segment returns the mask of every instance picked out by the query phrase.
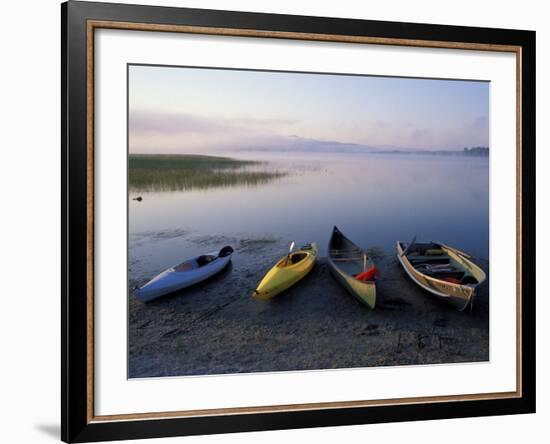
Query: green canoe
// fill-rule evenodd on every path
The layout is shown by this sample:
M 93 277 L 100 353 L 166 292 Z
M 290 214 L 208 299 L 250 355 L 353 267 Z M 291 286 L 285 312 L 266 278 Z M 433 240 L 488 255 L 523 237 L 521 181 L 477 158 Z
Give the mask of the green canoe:
M 341 233 L 339 229 L 335 225 L 330 239 L 328 249 L 328 261 L 329 267 L 332 273 L 341 285 L 360 302 L 372 309 L 375 307 L 376 299 L 376 278 L 378 272 L 371 258 L 359 247 Z

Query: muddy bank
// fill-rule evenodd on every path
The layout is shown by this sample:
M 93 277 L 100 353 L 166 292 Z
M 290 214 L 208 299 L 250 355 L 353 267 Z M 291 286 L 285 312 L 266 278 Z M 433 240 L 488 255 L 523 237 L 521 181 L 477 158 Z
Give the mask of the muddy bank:
M 250 295 L 263 275 L 286 250 L 289 240 L 272 237 L 199 237 L 183 232 L 178 235 L 189 243 L 206 249 L 231 244 L 235 249 L 233 265 L 218 276 L 199 286 L 147 304 L 141 303 L 129 292 L 129 377 L 147 377 L 320 369 L 487 361 L 489 357 L 489 279 L 480 286 L 472 312 L 458 312 L 434 299 L 411 281 L 399 264 L 394 252 L 378 249 L 371 251 L 382 276 L 377 286 L 377 307 L 372 311 L 356 302 L 331 276 L 325 259 L 321 257 L 313 271 L 302 281 L 270 302 L 258 302 Z M 145 248 L 130 254 L 129 289 L 143 284 L 158 271 L 139 256 Z M 149 233 L 139 238 L 142 243 L 159 242 L 159 234 Z M 488 262 L 475 261 L 488 273 Z

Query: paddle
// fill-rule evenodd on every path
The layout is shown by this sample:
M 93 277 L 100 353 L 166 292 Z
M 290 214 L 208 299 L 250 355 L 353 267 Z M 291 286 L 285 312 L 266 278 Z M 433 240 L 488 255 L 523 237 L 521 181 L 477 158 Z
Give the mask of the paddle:
M 289 251 L 285 262 L 285 265 L 287 265 L 290 259 L 290 256 L 292 252 L 295 245 L 295 243 L 293 240 L 290 245 Z
M 401 257 L 406 255 L 411 247 L 414 245 L 417 236 L 415 235 L 409 244 L 408 244 L 406 249 L 405 249 L 401 255 Z

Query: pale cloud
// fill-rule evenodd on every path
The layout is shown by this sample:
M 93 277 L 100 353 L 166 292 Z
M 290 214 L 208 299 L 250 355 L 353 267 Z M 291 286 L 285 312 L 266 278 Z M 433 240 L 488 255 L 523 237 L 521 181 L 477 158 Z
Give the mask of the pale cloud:
M 287 119 L 265 119 L 243 118 L 234 119 L 212 118 L 182 113 L 175 113 L 144 111 L 130 111 L 129 118 L 129 137 L 130 151 L 138 153 L 154 152 L 161 153 L 191 152 L 199 149 L 214 150 L 255 146 L 270 146 L 280 144 L 282 139 L 277 133 L 277 128 L 292 125 L 297 122 Z
M 228 125 L 218 120 L 181 113 L 152 112 L 148 111 L 131 111 L 129 117 L 129 128 L 131 133 L 138 134 L 156 134 L 203 133 L 226 131 L 229 129 Z
M 455 127 L 446 127 L 435 125 L 431 127 L 423 127 L 409 123 L 399 123 L 380 119 L 346 123 L 338 122 L 323 125 L 311 122 L 302 122 L 294 119 L 241 117 L 235 118 L 207 117 L 185 113 L 132 110 L 129 116 L 129 139 L 131 152 L 142 153 L 150 152 L 163 153 L 194 152 L 198 150 L 206 150 L 215 151 L 227 149 L 256 148 L 273 148 L 325 150 L 329 144 L 333 144 L 335 150 L 346 149 L 354 149 L 352 145 L 358 145 L 366 148 L 371 147 L 400 149 L 431 150 L 460 149 L 465 146 L 489 146 L 489 123 L 487 117 L 479 116 L 466 123 L 459 124 Z

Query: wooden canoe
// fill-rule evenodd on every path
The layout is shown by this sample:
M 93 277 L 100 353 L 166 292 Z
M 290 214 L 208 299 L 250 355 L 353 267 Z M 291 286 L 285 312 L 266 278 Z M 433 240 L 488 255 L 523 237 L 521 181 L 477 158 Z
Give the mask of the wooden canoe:
M 374 264 L 371 258 L 363 250 L 342 234 L 338 228 L 334 227 L 329 243 L 328 250 L 328 262 L 330 270 L 340 284 L 353 296 L 360 302 L 372 309 L 375 307 L 376 299 L 376 277 L 377 272 Z M 365 275 L 365 273 L 373 275 L 367 280 L 358 279 L 357 276 Z
M 485 272 L 471 261 L 466 253 L 443 244 L 434 242 L 409 244 L 397 241 L 397 257 L 404 269 L 412 280 L 421 287 L 461 311 L 472 305 L 475 295 L 476 289 L 486 278 Z

